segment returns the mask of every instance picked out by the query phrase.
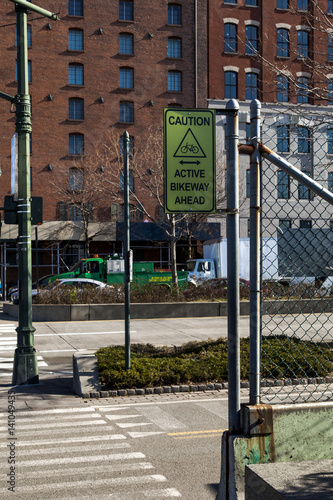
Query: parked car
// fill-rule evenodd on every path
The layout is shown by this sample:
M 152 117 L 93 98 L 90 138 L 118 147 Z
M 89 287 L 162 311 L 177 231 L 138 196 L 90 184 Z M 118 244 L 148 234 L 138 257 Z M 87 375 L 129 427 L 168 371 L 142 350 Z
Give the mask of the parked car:
M 53 282 L 50 286 L 42 287 L 36 287 L 32 289 L 32 297 L 36 296 L 38 292 L 39 293 L 48 293 L 56 288 L 68 286 L 74 286 L 76 289 L 81 290 L 86 287 L 90 287 L 96 289 L 100 289 L 111 286 L 96 280 L 85 278 L 68 278 Z M 11 299 L 14 304 L 19 304 L 19 291 L 11 293 Z
M 32 290 L 34 290 L 38 288 L 45 287 L 48 285 L 49 279 L 52 275 L 46 275 L 32 283 Z M 18 284 L 17 284 L 10 287 L 7 292 L 7 299 L 11 301 L 12 299 L 12 295 L 16 293 L 18 293 Z

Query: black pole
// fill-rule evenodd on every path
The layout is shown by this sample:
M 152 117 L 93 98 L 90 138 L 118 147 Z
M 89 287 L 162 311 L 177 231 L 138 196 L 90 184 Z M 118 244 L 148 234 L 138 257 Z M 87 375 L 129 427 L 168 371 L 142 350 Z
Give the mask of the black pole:
M 124 166 L 124 170 L 123 174 L 124 180 L 124 240 L 125 276 L 124 277 L 125 293 L 125 369 L 129 371 L 131 366 L 130 351 L 130 225 L 129 202 L 129 135 L 126 130 L 123 135 Z
M 39 277 L 39 271 L 38 254 L 38 228 L 36 225 L 35 230 L 35 246 L 36 264 L 36 280 L 38 283 Z

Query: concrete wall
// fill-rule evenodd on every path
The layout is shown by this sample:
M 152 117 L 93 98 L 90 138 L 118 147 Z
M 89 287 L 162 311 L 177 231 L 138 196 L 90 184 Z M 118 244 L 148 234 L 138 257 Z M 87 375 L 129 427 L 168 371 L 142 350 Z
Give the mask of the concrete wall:
M 228 459 L 227 472 L 224 465 L 221 476 L 221 482 L 218 499 L 240 500 L 244 498 L 245 476 L 245 469 L 247 465 L 263 463 L 315 461 L 333 459 L 333 402 L 321 403 L 268 406 L 270 405 L 242 406 L 243 435 L 224 437 L 222 455 L 224 459 Z M 229 498 L 226 494 L 227 481 L 229 488 Z
M 33 321 L 75 321 L 98 320 L 115 320 L 124 319 L 124 304 L 89 304 L 67 305 L 48 305 L 34 304 L 33 307 L 32 317 Z M 131 304 L 131 319 L 149 319 L 170 317 L 174 318 L 181 317 L 206 317 L 227 316 L 227 302 L 203 302 L 187 303 L 179 303 Z M 281 301 L 277 300 L 273 301 L 265 301 L 263 304 L 263 314 L 290 314 L 331 312 L 333 308 L 333 299 L 329 298 L 314 300 Z M 3 312 L 17 318 L 18 316 L 18 306 L 10 303 L 3 303 Z M 241 315 L 250 315 L 249 301 L 240 301 L 240 311 Z

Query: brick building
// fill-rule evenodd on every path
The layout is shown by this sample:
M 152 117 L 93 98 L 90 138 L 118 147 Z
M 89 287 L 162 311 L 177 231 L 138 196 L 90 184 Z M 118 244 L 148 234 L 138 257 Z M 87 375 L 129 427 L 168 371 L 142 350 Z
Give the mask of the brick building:
M 88 156 L 111 130 L 120 137 L 126 129 L 131 137 L 131 147 L 138 151 L 146 139 L 145 135 L 150 126 L 158 127 L 162 124 L 163 108 L 170 106 L 193 107 L 207 107 L 207 11 L 206 0 L 179 0 L 171 3 L 166 0 L 93 0 L 50 0 L 41 6 L 59 15 L 59 22 L 40 17 L 31 11 L 28 15 L 28 49 L 30 89 L 32 108 L 31 160 L 31 196 L 42 196 L 44 200 L 44 224 L 39 230 L 39 241 L 44 240 L 48 246 L 67 246 L 68 252 L 73 254 L 73 260 L 82 256 L 82 233 L 79 229 L 80 215 L 76 207 L 61 196 L 61 188 L 70 190 L 81 181 L 74 170 L 81 159 Z M 1 63 L 0 90 L 8 94 L 16 95 L 16 74 L 15 5 L 8 0 L 0 3 L 0 43 Z M 110 197 L 97 196 L 92 207 L 90 231 L 97 236 L 92 238 L 91 251 L 108 253 L 117 249 L 116 220 L 111 214 Z M 0 131 L 1 199 L 10 193 L 11 140 L 15 129 L 15 119 L 8 102 L 0 99 L 1 127 Z M 15 237 L 16 228 L 2 225 L 2 239 Z M 74 222 L 59 229 L 59 220 Z M 7 253 L 6 260 L 14 264 L 15 256 Z M 100 224 L 108 228 L 105 235 L 100 232 Z M 100 170 L 99 175 L 103 175 L 104 165 Z M 112 215 L 122 212 L 116 209 Z
M 333 124 L 332 120 L 333 86 L 333 39 L 332 34 L 333 2 L 324 0 L 226 0 L 222 2 L 211 1 L 209 5 L 208 82 L 209 108 L 223 108 L 231 97 L 239 100 L 240 141 L 245 144 L 250 138 L 250 101 L 258 98 L 262 104 L 262 137 L 266 145 L 327 188 L 333 189 Z M 276 236 L 277 231 L 286 228 L 333 228 L 333 213 L 332 208 L 277 168 L 263 160 L 262 172 L 263 236 Z M 249 236 L 249 198 L 250 194 L 249 157 L 240 158 L 240 202 L 241 210 L 240 233 L 243 238 Z M 223 159 L 225 168 L 225 119 L 218 119 L 219 150 L 216 156 Z M 221 234 L 225 236 L 225 225 Z

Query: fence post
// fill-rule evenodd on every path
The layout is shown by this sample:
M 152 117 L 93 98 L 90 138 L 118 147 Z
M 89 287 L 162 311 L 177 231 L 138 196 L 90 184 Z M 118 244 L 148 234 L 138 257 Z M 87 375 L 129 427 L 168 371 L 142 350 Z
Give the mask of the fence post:
M 251 143 L 254 148 L 250 162 L 250 376 L 249 380 L 250 386 L 250 404 L 255 405 L 260 403 L 260 378 L 261 356 L 261 283 L 260 268 L 261 216 L 261 172 L 260 155 L 258 151 L 258 143 L 260 140 L 260 119 L 261 103 L 257 100 L 252 100 L 250 109 L 251 117 Z
M 239 320 L 240 316 L 239 291 L 239 160 L 238 145 L 239 135 L 238 116 L 239 104 L 235 99 L 231 99 L 226 106 L 227 112 L 227 128 L 226 132 L 227 146 L 227 251 L 228 291 L 228 377 L 229 398 L 228 401 L 229 425 L 229 433 L 237 433 L 240 429 L 240 329 Z

